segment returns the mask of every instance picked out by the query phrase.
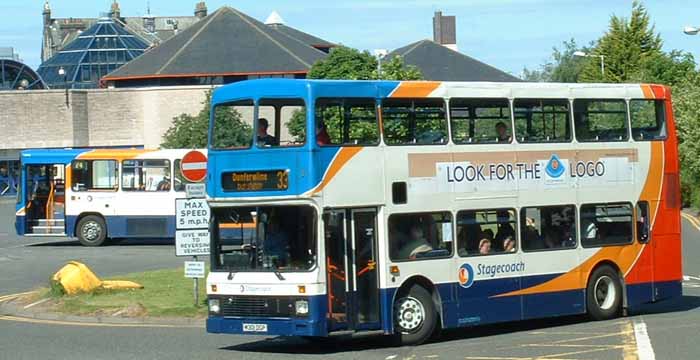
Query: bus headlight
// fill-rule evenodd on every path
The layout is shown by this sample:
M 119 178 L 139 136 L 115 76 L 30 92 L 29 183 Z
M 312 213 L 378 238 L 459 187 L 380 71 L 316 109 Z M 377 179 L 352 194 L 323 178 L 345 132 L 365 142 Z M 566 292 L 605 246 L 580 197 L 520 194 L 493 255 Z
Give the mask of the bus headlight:
M 208 303 L 209 309 L 210 312 L 216 314 L 220 313 L 221 307 L 220 309 L 220 304 L 219 299 L 208 299 Z
M 307 300 L 299 300 L 295 302 L 295 310 L 297 315 L 307 315 L 309 311 L 308 302 Z

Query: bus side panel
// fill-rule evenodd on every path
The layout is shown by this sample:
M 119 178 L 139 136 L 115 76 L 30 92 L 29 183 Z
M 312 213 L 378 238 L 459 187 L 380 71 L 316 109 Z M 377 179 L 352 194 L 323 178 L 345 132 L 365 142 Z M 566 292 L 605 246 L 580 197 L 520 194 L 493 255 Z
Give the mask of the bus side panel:
M 526 294 L 522 296 L 523 310 L 523 319 L 530 319 L 548 317 L 569 315 L 585 313 L 586 309 L 585 304 L 585 292 L 583 288 L 574 290 L 547 292 L 543 292 L 531 294 Z M 521 281 L 523 289 L 530 288 L 546 282 L 558 277 L 563 274 L 549 274 L 545 275 L 524 276 Z
M 108 236 L 111 238 L 174 238 L 175 220 L 175 216 L 149 216 L 145 215 L 139 216 L 128 216 L 114 215 L 105 217 L 108 230 Z
M 655 227 L 653 231 L 652 238 L 654 253 L 654 290 L 655 300 L 682 296 L 682 280 L 683 276 L 682 265 L 681 223 L 680 210 L 681 206 L 680 192 L 679 159 L 675 125 L 669 87 L 652 86 L 655 93 L 665 93 L 665 105 L 668 138 L 664 142 L 664 171 L 662 183 L 662 189 Z M 660 233 L 655 240 L 653 237 L 657 232 Z

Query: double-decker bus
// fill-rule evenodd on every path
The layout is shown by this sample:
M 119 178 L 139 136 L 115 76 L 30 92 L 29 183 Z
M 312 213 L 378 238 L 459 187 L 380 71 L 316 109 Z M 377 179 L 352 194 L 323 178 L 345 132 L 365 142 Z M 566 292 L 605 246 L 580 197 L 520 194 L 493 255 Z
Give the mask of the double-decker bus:
M 282 80 L 270 79 L 239 82 L 216 89 L 212 97 L 207 189 L 211 210 L 211 269 L 207 282 L 209 312 L 207 332 L 219 333 L 322 337 L 337 331 L 376 330 L 395 335 L 403 344 L 419 344 L 439 330 L 499 322 L 588 313 L 594 319 L 610 319 L 642 304 L 680 296 L 682 282 L 678 151 L 669 87 L 643 84 L 595 84 Z M 219 228 L 254 221 L 257 230 L 247 236 L 226 236 Z M 253 123 L 255 135 L 233 137 L 228 130 L 239 122 Z
M 181 159 L 189 150 L 97 149 L 36 149 L 21 151 L 20 187 L 17 196 L 15 227 L 18 235 L 29 236 L 60 236 L 77 237 L 84 246 L 100 246 L 110 239 L 133 238 L 174 238 L 175 220 L 175 198 L 185 197 L 185 186 L 188 181 L 181 176 Z

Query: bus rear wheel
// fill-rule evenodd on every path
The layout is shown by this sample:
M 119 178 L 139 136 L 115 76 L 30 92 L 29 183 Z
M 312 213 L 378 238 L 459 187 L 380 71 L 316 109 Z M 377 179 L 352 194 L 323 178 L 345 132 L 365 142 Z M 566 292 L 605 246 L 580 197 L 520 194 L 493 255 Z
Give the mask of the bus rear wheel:
M 82 218 L 78 223 L 76 232 L 79 240 L 82 245 L 90 247 L 103 246 L 107 238 L 107 230 L 105 221 L 102 217 L 94 215 L 89 215 Z
M 622 287 L 620 278 L 617 272 L 609 266 L 601 266 L 594 271 L 589 280 L 586 293 L 588 314 L 595 320 L 605 320 L 614 318 L 620 316 L 622 305 Z
M 437 313 L 431 295 L 425 288 L 415 285 L 409 291 L 396 299 L 394 303 L 394 323 L 397 339 L 400 345 L 418 345 L 429 339 L 434 333 L 437 322 Z

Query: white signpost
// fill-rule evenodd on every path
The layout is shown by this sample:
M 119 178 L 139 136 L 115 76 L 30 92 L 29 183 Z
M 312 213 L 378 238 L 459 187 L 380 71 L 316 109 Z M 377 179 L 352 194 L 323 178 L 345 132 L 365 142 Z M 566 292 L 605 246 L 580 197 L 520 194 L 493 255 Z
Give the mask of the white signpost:
M 194 279 L 194 298 L 195 306 L 199 306 L 198 281 L 199 278 L 204 278 L 205 270 L 205 263 L 202 261 L 197 261 L 197 256 L 204 256 L 210 254 L 210 238 L 209 229 L 210 209 L 205 199 L 201 198 L 188 198 L 186 199 L 176 199 L 176 234 L 175 238 L 176 252 L 176 256 L 192 256 L 194 261 L 185 261 L 185 277 Z M 205 192 L 199 189 L 187 187 L 187 191 L 188 195 L 199 195 L 204 196 Z

